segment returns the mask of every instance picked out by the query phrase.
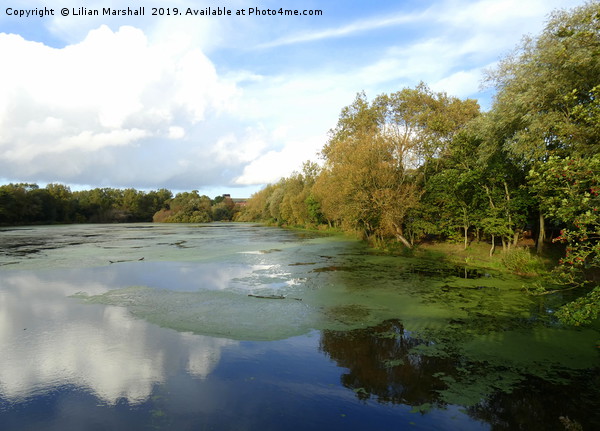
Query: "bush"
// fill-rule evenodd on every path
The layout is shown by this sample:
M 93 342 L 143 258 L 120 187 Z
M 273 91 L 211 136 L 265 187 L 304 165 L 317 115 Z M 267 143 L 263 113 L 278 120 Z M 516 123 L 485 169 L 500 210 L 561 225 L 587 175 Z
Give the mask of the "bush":
M 506 268 L 513 272 L 520 274 L 538 274 L 542 268 L 543 270 L 543 264 L 537 256 L 532 255 L 529 249 L 522 247 L 515 247 L 505 252 L 502 257 L 502 262 Z

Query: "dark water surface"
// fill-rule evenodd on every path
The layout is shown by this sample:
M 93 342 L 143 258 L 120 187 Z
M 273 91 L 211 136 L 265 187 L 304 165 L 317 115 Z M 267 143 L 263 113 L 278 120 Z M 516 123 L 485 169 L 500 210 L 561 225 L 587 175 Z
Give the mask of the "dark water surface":
M 564 301 L 557 295 L 533 299 L 521 291 L 529 280 L 432 261 L 375 255 L 358 241 L 245 224 L 169 225 L 135 224 L 54 226 L 0 229 L 0 430 L 309 430 L 564 430 L 566 417 L 588 430 L 600 429 L 599 327 L 577 329 L 562 327 L 551 313 Z

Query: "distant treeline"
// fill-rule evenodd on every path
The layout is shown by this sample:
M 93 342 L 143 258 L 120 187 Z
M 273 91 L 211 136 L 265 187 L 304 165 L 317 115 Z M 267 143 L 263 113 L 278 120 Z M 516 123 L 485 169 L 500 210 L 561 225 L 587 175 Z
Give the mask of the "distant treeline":
M 342 109 L 340 117 L 321 153 L 323 165 L 306 162 L 303 171 L 268 186 L 251 197 L 238 219 L 247 221 L 260 220 L 284 225 L 329 226 L 356 233 L 378 245 L 398 241 L 409 247 L 426 237 L 464 241 L 465 248 L 473 238 L 486 239 L 494 247 L 497 241 L 507 251 L 516 245 L 526 232 L 533 233 L 539 253 L 550 241 L 564 243 L 567 251 L 558 268 L 560 282 L 574 284 L 600 276 L 600 2 L 593 1 L 571 11 L 555 11 L 540 37 L 525 39 L 522 45 L 488 74 L 488 81 L 497 90 L 491 111 L 481 112 L 475 100 L 463 100 L 430 90 L 425 84 L 369 99 L 360 92 L 352 104 Z M 575 322 L 585 321 L 600 311 L 600 288 L 596 288 L 563 318 Z M 554 236 L 547 235 L 548 225 L 554 226 Z
M 42 189 L 36 184 L 19 183 L 0 186 L 0 225 L 44 224 L 59 223 L 103 223 L 126 222 L 205 222 L 225 220 L 232 220 L 240 209 L 229 196 L 220 196 L 212 199 L 195 191 L 180 193 L 174 197 L 171 191 L 164 189 L 146 192 L 133 189 L 98 188 L 72 192 L 68 186 L 60 184 L 49 184 Z

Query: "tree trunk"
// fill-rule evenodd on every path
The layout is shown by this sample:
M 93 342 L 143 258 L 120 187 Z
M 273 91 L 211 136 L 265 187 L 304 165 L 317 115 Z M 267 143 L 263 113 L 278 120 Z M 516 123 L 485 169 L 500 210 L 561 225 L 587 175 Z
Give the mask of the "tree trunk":
M 537 242 L 537 246 L 536 251 L 538 255 L 542 253 L 543 251 L 544 243 L 546 234 L 545 233 L 545 221 L 543 213 L 540 210 L 539 215 L 539 230 Z
M 403 234 L 403 230 L 400 225 L 395 224 L 397 223 L 393 223 L 393 225 L 396 231 L 395 235 L 397 239 L 403 243 L 407 248 L 412 249 L 413 245 L 405 238 Z
M 464 243 L 464 249 L 466 250 L 468 246 L 468 227 L 469 229 L 468 220 L 468 214 L 467 209 L 464 205 L 463 208 L 463 215 Z
M 489 254 L 490 258 L 493 254 L 495 249 L 495 237 L 492 233 L 491 238 L 492 246 L 491 246 Z
M 412 249 L 413 247 L 411 243 L 401 234 L 400 233 L 396 233 L 396 238 L 404 244 L 407 248 Z
M 518 231 L 517 230 L 514 234 L 513 242 L 513 246 L 516 247 L 517 247 L 520 237 L 520 232 Z
M 506 181 L 503 181 L 504 185 L 505 193 L 507 204 L 505 209 L 505 213 L 507 217 L 508 223 L 509 228 L 512 228 L 512 219 L 510 211 L 511 201 L 510 192 L 509 194 L 508 186 Z

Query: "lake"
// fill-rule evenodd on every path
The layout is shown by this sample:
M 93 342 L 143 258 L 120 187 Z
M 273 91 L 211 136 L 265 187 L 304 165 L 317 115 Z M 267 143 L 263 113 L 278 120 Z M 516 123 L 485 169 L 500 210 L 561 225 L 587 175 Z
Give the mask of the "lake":
M 0 229 L 0 430 L 308 430 L 566 430 L 565 422 L 576 421 L 586 430 L 600 429 L 600 328 L 568 328 L 558 324 L 552 312 L 565 301 L 558 294 L 532 298 L 522 291 L 531 280 L 490 271 L 479 271 L 436 260 L 384 256 L 349 238 L 248 224 L 218 223 L 200 225 L 146 224 L 43 226 Z

